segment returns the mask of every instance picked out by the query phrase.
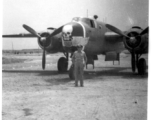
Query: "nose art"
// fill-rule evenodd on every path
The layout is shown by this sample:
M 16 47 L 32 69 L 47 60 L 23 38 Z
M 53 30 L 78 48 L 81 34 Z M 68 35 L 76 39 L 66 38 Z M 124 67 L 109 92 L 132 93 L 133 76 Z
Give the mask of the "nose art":
M 83 27 L 80 23 L 76 23 L 72 22 L 73 23 L 70 23 L 64 26 L 62 30 L 62 41 L 63 47 L 68 47 L 77 46 L 79 44 L 83 45 L 83 46 L 87 44 L 89 38 L 86 38 L 85 33 L 84 35 L 85 31 L 84 25 Z
M 73 29 L 73 26 L 71 25 L 65 25 L 62 30 L 63 33 L 68 33 L 68 34 L 72 33 Z

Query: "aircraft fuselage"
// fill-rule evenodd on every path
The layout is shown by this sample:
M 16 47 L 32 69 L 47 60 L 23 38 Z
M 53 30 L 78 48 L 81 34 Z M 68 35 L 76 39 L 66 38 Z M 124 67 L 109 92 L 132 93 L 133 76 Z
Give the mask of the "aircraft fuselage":
M 73 52 L 76 50 L 76 46 L 80 44 L 84 46 L 84 51 L 87 53 L 85 54 L 93 55 L 104 54 L 109 51 L 114 51 L 118 52 L 122 51 L 123 48 L 124 50 L 124 46 L 122 42 L 116 43 L 113 44 L 113 43 L 107 41 L 106 33 L 109 31 L 111 31 L 106 28 L 105 24 L 99 21 L 93 19 L 87 18 L 83 18 L 75 17 L 77 18 L 73 18 L 72 22 L 69 23 L 65 25 L 64 26 L 61 33 L 51 38 L 51 43 L 46 50 L 48 51 L 46 52 L 52 52 L 50 53 L 57 51 L 59 52 L 63 50 L 63 51 L 68 52 Z

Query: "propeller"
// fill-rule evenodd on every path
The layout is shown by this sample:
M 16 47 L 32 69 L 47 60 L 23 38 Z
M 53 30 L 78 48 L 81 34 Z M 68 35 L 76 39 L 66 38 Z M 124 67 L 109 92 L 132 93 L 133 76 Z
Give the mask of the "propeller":
M 46 57 L 46 46 L 45 48 L 46 44 L 46 41 L 50 39 L 48 38 L 50 38 L 56 35 L 62 31 L 63 26 L 60 27 L 54 31 L 54 32 L 47 36 L 46 34 L 45 39 L 43 39 L 43 49 L 42 62 L 42 68 L 45 69 Z M 41 39 L 42 37 L 32 28 L 24 24 L 23 27 L 29 32 L 37 37 Z
M 135 72 L 136 70 L 136 65 L 135 57 L 135 51 L 133 47 L 131 55 L 132 55 L 132 56 L 131 60 L 132 58 L 132 71 Z M 143 30 L 140 34 L 135 37 L 135 39 L 141 39 L 141 36 L 147 33 L 148 33 L 149 29 L 149 27 L 147 27 L 147 28 Z M 139 54 L 136 54 L 137 57 L 138 55 Z M 136 59 L 137 60 L 139 58 L 136 58 Z
M 129 36 L 125 35 L 122 31 L 115 27 L 111 25 L 107 24 L 106 23 L 106 27 L 112 31 L 116 33 L 125 37 L 127 38 L 125 39 L 130 41 L 128 42 L 131 43 L 133 45 L 136 43 L 137 39 L 137 37 L 134 37 L 133 33 L 130 33 Z M 135 51 L 133 46 L 132 50 L 131 55 L 131 59 L 132 71 L 135 72 L 136 68 L 135 54 Z M 142 31 L 140 35 L 145 34 L 146 31 L 147 33 L 147 30 L 143 30 L 145 31 Z
M 58 34 L 63 30 L 61 29 L 65 26 L 62 26 L 60 27 L 53 32 L 48 36 L 48 38 L 52 37 Z
M 127 38 L 129 39 L 133 39 L 133 37 L 130 37 L 124 34 L 122 31 L 115 27 L 109 24 L 106 24 L 106 27 L 112 31 Z M 142 31 L 139 36 L 136 36 L 138 37 L 146 33 L 148 33 L 149 29 L 149 27 L 148 27 Z M 137 37 L 135 37 L 135 38 L 136 38 Z
M 122 32 L 122 31 L 115 27 L 109 24 L 106 24 L 106 27 L 112 31 L 127 38 L 130 39 L 130 37 L 129 37 Z
M 147 28 L 143 30 L 140 34 L 141 35 L 142 35 L 149 32 L 149 27 L 147 27 Z
M 50 27 L 46 29 L 52 30 L 55 30 L 57 28 Z
M 41 37 L 35 30 L 28 26 L 24 24 L 23 27 L 29 32 L 39 38 L 41 38 Z
M 42 63 L 42 67 L 44 71 L 45 68 L 46 59 L 45 48 L 45 43 L 47 42 L 43 42 L 43 46 L 44 46 L 43 50 Z

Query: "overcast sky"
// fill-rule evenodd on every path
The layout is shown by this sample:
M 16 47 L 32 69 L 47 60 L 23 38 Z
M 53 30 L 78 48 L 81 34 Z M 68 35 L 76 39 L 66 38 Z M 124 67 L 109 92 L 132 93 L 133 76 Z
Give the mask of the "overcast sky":
M 106 22 L 115 26 L 122 30 L 130 29 L 129 28 L 130 26 L 137 25 L 143 27 L 141 28 L 146 28 L 148 25 L 148 4 L 149 6 L 148 0 L 3 0 L 3 12 L 2 10 L 3 18 L 3 28 L 2 33 L 5 34 L 12 34 L 27 33 L 27 31 L 21 25 L 26 24 L 30 26 L 39 32 L 41 31 L 45 31 L 47 27 L 56 27 L 56 28 L 68 22 L 70 22 L 73 17 L 80 16 L 87 16 L 87 9 L 88 11 L 88 16 L 98 15 L 98 19 L 102 21 L 106 18 Z M 24 39 L 18 38 L 19 39 L 13 38 L 3 38 L 3 49 L 12 49 L 12 42 L 13 44 L 14 49 L 19 49 L 38 48 L 37 39 L 33 39 L 23 38 Z

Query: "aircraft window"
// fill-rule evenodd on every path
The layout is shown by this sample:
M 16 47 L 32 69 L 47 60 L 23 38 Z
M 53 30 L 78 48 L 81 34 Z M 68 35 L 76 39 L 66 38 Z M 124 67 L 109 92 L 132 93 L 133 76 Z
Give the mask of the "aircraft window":
M 91 27 L 95 28 L 95 24 L 94 21 L 87 18 L 82 18 L 81 21 L 85 23 Z
M 76 17 L 71 20 L 73 21 L 77 21 L 78 22 L 80 18 L 78 17 Z
M 81 21 L 85 23 L 91 27 L 89 19 L 85 18 L 82 18 Z
M 95 25 L 93 20 L 90 20 L 91 27 L 95 28 Z
M 73 21 L 77 21 L 75 22 L 81 21 L 85 23 L 90 26 L 90 27 L 95 28 L 95 24 L 93 20 L 86 18 L 85 18 L 76 17 L 71 20 Z

